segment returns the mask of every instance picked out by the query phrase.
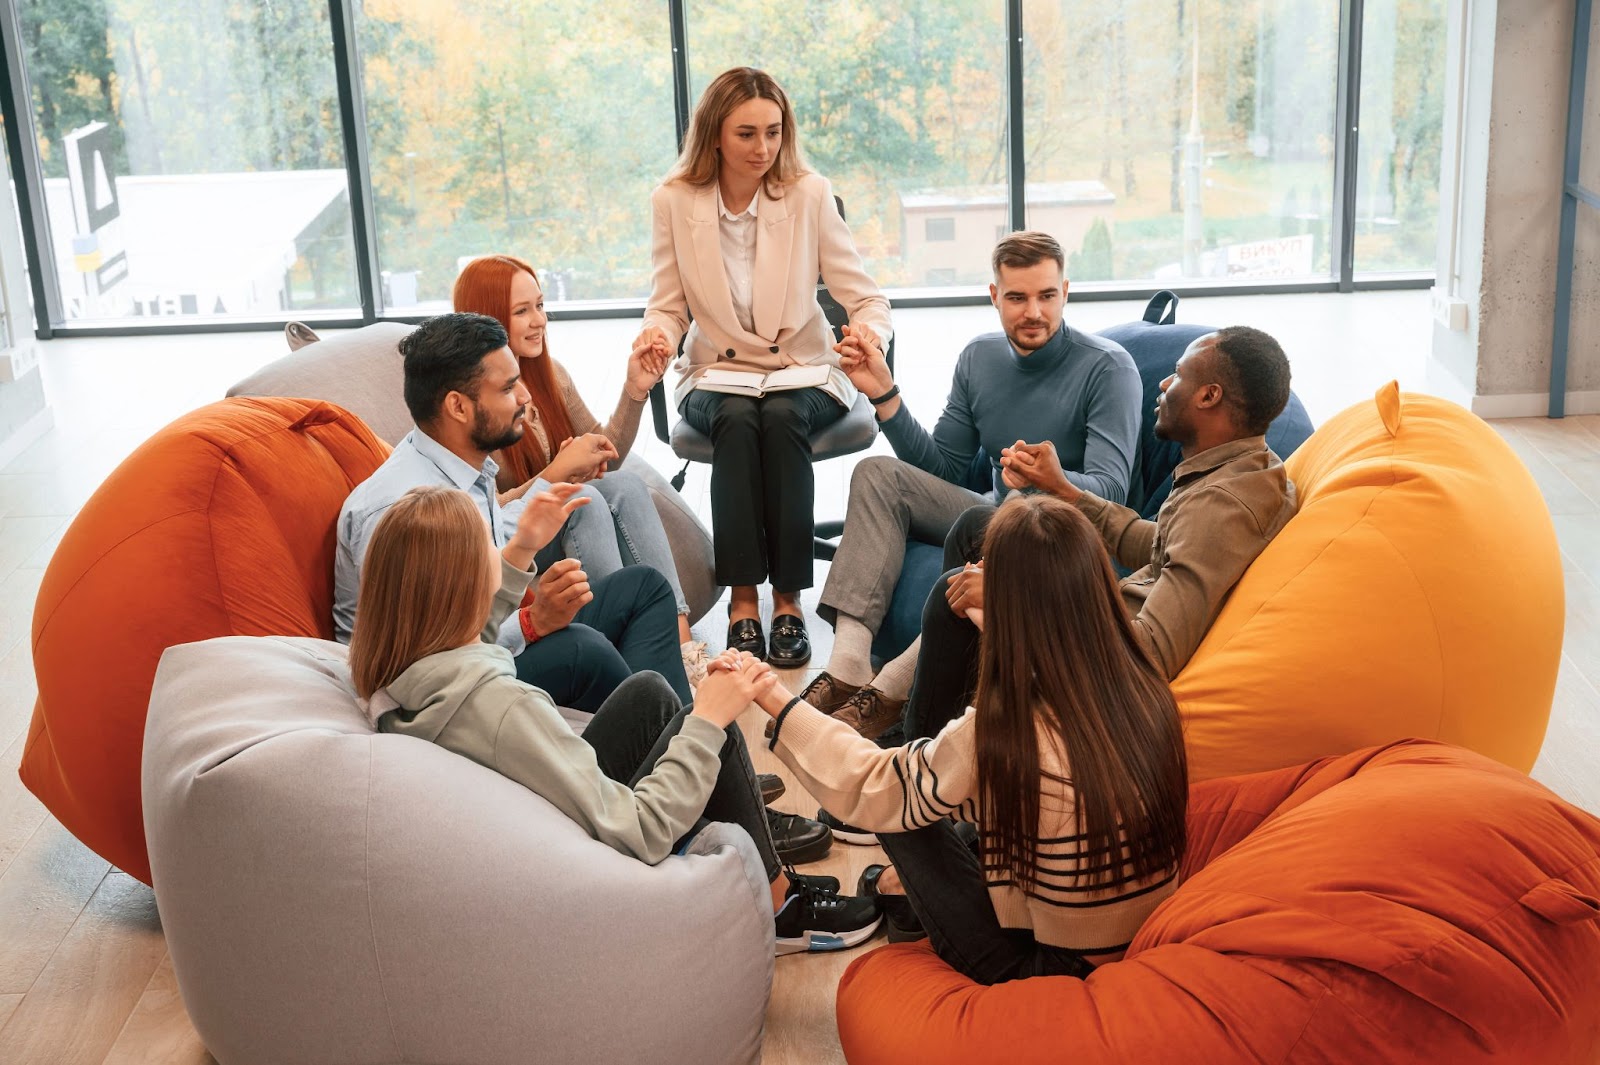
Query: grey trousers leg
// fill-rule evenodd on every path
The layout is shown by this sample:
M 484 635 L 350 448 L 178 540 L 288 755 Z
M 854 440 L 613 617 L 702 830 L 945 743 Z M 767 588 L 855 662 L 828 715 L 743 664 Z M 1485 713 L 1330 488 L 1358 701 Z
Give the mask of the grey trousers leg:
M 950 483 L 898 459 L 876 455 L 860 461 L 853 471 L 844 531 L 820 600 L 819 614 L 832 623 L 841 614 L 858 619 L 875 633 L 880 628 L 902 569 L 908 537 L 934 545 L 942 544 L 952 524 L 971 506 L 988 501 L 983 495 Z

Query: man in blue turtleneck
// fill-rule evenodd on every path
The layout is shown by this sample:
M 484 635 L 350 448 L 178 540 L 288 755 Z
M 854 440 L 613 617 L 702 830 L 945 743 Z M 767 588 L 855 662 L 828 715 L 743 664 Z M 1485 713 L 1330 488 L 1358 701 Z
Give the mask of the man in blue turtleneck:
M 808 703 L 843 718 L 873 738 L 897 722 L 910 685 L 916 646 L 873 678 L 869 647 L 884 617 L 900 573 L 907 537 L 939 545 L 964 510 L 978 503 L 996 503 L 1007 491 L 1001 480 L 1000 451 L 1018 441 L 1052 441 L 1069 482 L 1100 497 L 1122 502 L 1126 497 L 1140 423 L 1141 380 L 1130 355 L 1115 342 L 1070 328 L 1062 320 L 1067 291 L 1062 248 L 1049 234 L 1025 231 L 1009 234 L 994 248 L 990 292 L 1004 331 L 976 337 L 960 355 L 946 405 L 931 435 L 908 412 L 875 339 L 869 332 L 850 330 L 841 346 L 841 366 L 876 409 L 877 418 L 897 457 L 865 458 L 854 470 L 844 532 L 821 598 L 821 614 L 835 624 L 835 643 L 827 668 L 805 691 Z M 985 492 L 963 487 L 980 446 L 989 459 Z

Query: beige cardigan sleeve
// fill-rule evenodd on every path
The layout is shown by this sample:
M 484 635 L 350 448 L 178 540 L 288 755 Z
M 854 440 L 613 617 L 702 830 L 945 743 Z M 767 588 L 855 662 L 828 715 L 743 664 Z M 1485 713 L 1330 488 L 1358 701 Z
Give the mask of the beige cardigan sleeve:
M 611 468 L 616 468 L 626 458 L 637 435 L 645 400 L 633 400 L 628 396 L 626 384 L 609 421 L 603 427 L 583 401 L 570 375 L 560 363 L 552 360 L 556 370 L 558 385 L 575 436 L 595 432 L 605 435 L 618 450 L 618 458 Z M 559 445 L 560 441 L 552 441 L 552 445 Z
M 689 327 L 687 298 L 679 271 L 678 255 L 673 239 L 673 229 L 670 214 L 670 193 L 666 186 L 658 186 L 651 194 L 652 226 L 652 285 L 643 320 L 643 328 L 660 327 L 666 336 L 669 351 L 675 351 Z
M 889 302 L 865 269 L 848 226 L 836 207 L 831 185 L 824 179 L 824 193 L 817 202 L 818 257 L 823 280 L 830 293 L 845 309 L 851 322 L 866 325 L 876 333 L 886 346 L 893 330 Z

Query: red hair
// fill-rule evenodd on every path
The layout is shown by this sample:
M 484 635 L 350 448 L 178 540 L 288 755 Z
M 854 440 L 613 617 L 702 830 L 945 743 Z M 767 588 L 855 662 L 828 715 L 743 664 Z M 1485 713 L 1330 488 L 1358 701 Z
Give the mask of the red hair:
M 517 271 L 528 273 L 538 283 L 537 274 L 527 262 L 509 255 L 492 255 L 474 259 L 460 272 L 453 289 L 454 311 L 477 313 L 492 317 L 510 332 L 510 284 Z M 535 358 L 518 358 L 521 376 L 553 446 L 572 436 L 572 423 L 556 382 L 556 375 L 551 361 L 547 330 L 543 356 Z M 524 432 L 518 443 L 502 451 L 503 465 L 515 484 L 522 484 L 540 472 L 554 458 L 540 446 L 535 432 Z

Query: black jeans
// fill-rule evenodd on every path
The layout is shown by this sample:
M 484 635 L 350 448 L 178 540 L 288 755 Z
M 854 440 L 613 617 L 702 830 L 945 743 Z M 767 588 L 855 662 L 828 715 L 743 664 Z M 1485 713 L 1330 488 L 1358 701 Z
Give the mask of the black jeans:
M 574 623 L 529 645 L 516 659 L 518 679 L 545 690 L 558 705 L 595 713 L 624 680 L 638 671 L 651 670 L 665 679 L 682 704 L 693 698 L 682 663 L 677 624 L 678 614 L 671 585 L 663 575 L 648 566 L 630 566 L 590 582 L 594 599 L 575 614 Z
M 593 748 L 600 770 L 613 780 L 634 786 L 652 771 L 690 712 L 663 678 L 655 673 L 641 672 L 626 679 L 601 705 L 581 736 Z M 749 754 L 740 729 L 736 724 L 726 727 L 726 739 L 720 753 L 721 767 L 701 818 L 684 838 L 691 837 L 710 820 L 735 823 L 749 832 L 761 856 L 770 883 L 782 870 L 771 836 L 769 823 Z
M 810 434 L 844 416 L 846 408 L 819 388 L 783 391 L 759 398 L 696 390 L 684 401 L 683 416 L 693 428 L 711 438 L 713 449 L 711 496 L 717 583 L 729 586 L 754 586 L 770 581 L 775 592 L 797 592 L 813 585 L 814 476 L 811 464 Z
M 997 507 L 979 504 L 962 513 L 946 537 L 944 547 L 945 573 L 939 578 L 925 603 L 922 619 L 922 643 L 915 669 L 913 683 L 903 717 L 905 740 L 934 736 L 968 707 L 975 693 L 980 630 L 963 616 L 958 616 L 950 609 L 946 595 L 949 580 L 968 562 L 980 561 L 985 530 Z
M 1085 976 L 1093 969 L 1078 953 L 1037 942 L 1029 930 L 1001 928 L 989 898 L 978 856 L 949 820 L 942 820 L 908 833 L 881 833 L 878 840 L 901 879 L 909 903 L 928 934 L 931 945 L 942 960 L 978 984 L 990 985 L 1024 977 L 1060 975 Z

